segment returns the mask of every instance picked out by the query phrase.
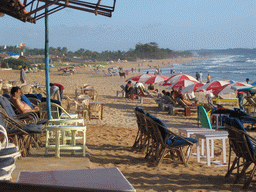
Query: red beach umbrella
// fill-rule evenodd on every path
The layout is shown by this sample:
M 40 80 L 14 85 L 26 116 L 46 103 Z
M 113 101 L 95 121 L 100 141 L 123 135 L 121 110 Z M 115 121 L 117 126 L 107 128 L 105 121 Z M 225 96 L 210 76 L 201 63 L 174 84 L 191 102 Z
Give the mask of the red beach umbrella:
M 214 91 L 222 86 L 229 84 L 231 83 L 227 81 L 213 81 L 209 83 L 207 83 L 201 87 L 196 90 L 197 92 L 200 91 L 206 90 L 206 91 L 210 90 Z
M 156 75 L 150 74 L 143 74 L 138 76 L 132 77 L 130 78 L 125 81 L 126 82 L 130 81 L 139 82 L 144 82 L 148 80 L 150 78 Z
M 248 87 L 252 87 L 252 85 L 246 83 L 236 82 L 231 84 L 227 84 L 223 86 L 222 86 L 214 91 L 213 94 L 217 95 L 221 95 L 233 93 L 236 93 L 236 90 L 232 89 L 233 86 L 237 86 Z
M 168 77 L 159 75 L 155 75 L 149 79 L 146 81 L 145 80 L 145 84 L 150 84 L 161 83 L 168 79 Z
M 197 88 L 198 89 L 200 87 L 201 87 L 205 84 L 203 83 L 194 83 L 196 84 L 192 84 L 184 88 L 181 92 L 182 94 L 195 92 Z
M 173 84 L 166 89 L 172 89 L 182 87 L 186 87 L 190 85 L 198 83 L 196 82 L 198 81 L 188 80 L 180 80 L 182 81 L 178 81 L 178 82 Z
M 182 80 L 190 80 L 198 82 L 200 82 L 196 80 L 193 76 L 185 74 L 180 74 L 178 75 L 174 75 L 172 76 L 163 83 L 162 86 L 166 86 L 170 85 L 169 86 Z

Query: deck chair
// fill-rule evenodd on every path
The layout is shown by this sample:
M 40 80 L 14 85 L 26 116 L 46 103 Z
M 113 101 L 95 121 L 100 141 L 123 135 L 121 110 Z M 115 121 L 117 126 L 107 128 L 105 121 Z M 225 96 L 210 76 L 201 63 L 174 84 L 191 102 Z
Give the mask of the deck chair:
M 132 150 L 140 152 L 145 152 L 145 150 L 147 150 L 149 140 L 147 126 L 146 128 L 145 116 L 146 114 L 144 110 L 138 107 L 136 107 L 134 111 L 136 116 L 138 128 L 138 131 L 136 136 L 135 141 L 132 147 Z
M 256 102 L 254 98 L 252 97 L 245 97 L 246 101 L 247 101 L 244 105 L 244 106 L 246 109 L 247 113 L 253 113 L 254 115 L 256 108 Z
M 0 158 L 0 180 L 9 180 L 11 179 L 11 175 L 15 168 L 15 162 L 14 158 L 10 157 L 6 157 L 8 158 Z
M 122 97 L 125 97 L 126 92 L 125 91 L 125 86 L 123 85 L 119 86 L 121 87 L 121 90 L 117 90 L 117 98 L 121 93 Z
M 78 114 L 68 113 L 64 108 L 59 105 L 55 103 L 51 102 L 51 111 L 52 119 L 68 119 L 77 118 L 78 116 Z M 41 121 L 42 120 L 48 120 L 47 109 L 47 103 L 45 102 L 41 102 L 39 105 L 39 109 L 40 109 L 39 113 Z
M 236 170 L 234 184 L 238 183 L 243 177 L 244 179 L 244 183 L 243 187 L 244 189 L 248 188 L 255 174 L 256 168 L 256 152 L 255 154 L 256 139 L 252 137 L 248 134 L 247 133 L 243 126 L 243 125 L 239 119 L 226 117 L 225 120 L 225 127 L 227 130 L 229 134 L 229 138 L 230 148 L 229 157 L 228 170 L 225 176 L 225 177 L 229 177 L 232 173 L 232 172 Z M 235 152 L 235 157 L 231 166 L 231 151 Z M 250 169 L 250 165 L 254 165 L 252 169 Z
M 27 156 L 30 154 L 30 150 L 33 144 L 36 148 L 39 148 L 39 144 L 40 140 L 38 140 L 34 139 L 38 137 L 34 136 L 43 132 L 42 127 L 42 125 L 30 124 L 25 124 L 24 122 L 16 120 L 10 117 L 1 109 L 0 108 L 1 121 L 2 119 L 1 123 L 6 129 L 8 137 L 8 139 L 18 147 L 20 151 L 22 156 Z
M 0 96 L 0 108 L 4 109 L 5 112 L 9 117 L 14 119 L 21 120 L 27 123 L 31 123 L 32 122 L 36 124 L 39 120 L 39 118 L 37 114 L 33 112 L 30 113 L 20 114 L 17 115 L 15 112 L 14 108 L 15 108 L 7 98 L 5 97 Z
M 89 120 L 93 119 L 97 119 L 102 120 L 102 104 L 98 103 L 91 102 L 90 104 L 89 102 Z
M 175 114 L 176 112 L 174 111 L 178 110 L 176 111 L 180 110 L 184 111 L 184 115 L 186 116 L 190 116 L 191 112 L 197 112 L 197 107 L 195 106 L 189 106 L 185 104 L 182 100 L 183 99 L 177 98 L 174 100 L 179 104 L 175 106 L 173 106 L 170 108 L 170 112 L 171 114 Z
M 169 108 L 175 105 L 176 104 L 178 103 L 170 97 L 166 95 L 164 96 L 160 99 L 159 105 L 162 111 L 163 111 L 167 108 Z
M 15 159 L 21 156 L 21 154 L 17 146 L 12 143 L 9 143 L 8 140 L 7 132 L 5 128 L 1 125 L 0 126 L 0 134 L 4 135 L 3 136 L 3 140 L 1 141 L 0 142 L 0 158 L 1 158 L 13 157 Z
M 190 147 L 190 150 L 193 145 L 193 144 L 198 142 L 196 139 L 192 138 L 186 138 L 178 135 L 174 133 L 167 129 L 166 125 L 159 119 L 148 113 L 147 114 L 145 118 L 146 118 L 146 125 L 148 129 L 151 134 L 152 140 L 152 144 L 148 153 L 146 156 L 148 156 L 151 163 L 153 163 L 153 166 L 159 166 L 167 155 L 169 153 L 172 159 L 176 157 L 180 159 L 184 164 L 187 168 L 188 164 L 188 160 L 189 156 L 188 155 L 185 159 L 185 155 Z M 183 152 L 183 148 L 187 148 L 186 152 L 185 153 Z

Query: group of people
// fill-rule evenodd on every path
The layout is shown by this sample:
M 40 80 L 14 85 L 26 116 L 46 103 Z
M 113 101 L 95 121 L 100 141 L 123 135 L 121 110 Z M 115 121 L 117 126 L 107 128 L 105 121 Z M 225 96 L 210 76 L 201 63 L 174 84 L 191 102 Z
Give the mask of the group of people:
M 139 82 L 137 82 L 133 85 L 131 81 L 128 81 L 125 87 L 125 89 L 124 89 L 126 94 L 125 94 L 128 99 L 131 95 L 132 94 L 141 95 L 143 96 L 145 91 L 146 92 L 148 91 L 147 90 L 151 92 L 154 93 L 158 93 L 158 89 L 155 89 L 153 84 L 150 84 L 147 89 L 146 91 L 146 89 L 145 85 L 143 83 Z
M 203 80 L 203 75 L 201 71 L 199 72 L 201 73 L 196 72 L 196 80 L 200 81 L 202 84 Z M 205 83 L 210 83 L 211 79 L 211 77 L 209 73 L 208 72 L 207 78 L 207 82 Z
M 191 99 L 190 99 L 186 96 L 184 94 L 178 93 L 180 92 L 176 90 L 172 90 L 171 92 L 163 90 L 162 92 L 163 96 L 162 99 L 163 97 L 164 102 L 170 103 L 168 102 L 170 102 L 175 106 L 179 105 L 178 99 L 182 100 L 184 104 L 185 103 L 188 106 L 194 106 L 198 105 L 196 100 L 195 97 Z

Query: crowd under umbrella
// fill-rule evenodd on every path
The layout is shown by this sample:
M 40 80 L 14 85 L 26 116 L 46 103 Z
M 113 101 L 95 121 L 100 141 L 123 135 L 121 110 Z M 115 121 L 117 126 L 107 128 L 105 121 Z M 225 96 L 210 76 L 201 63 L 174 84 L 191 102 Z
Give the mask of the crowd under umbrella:
M 237 86 L 246 88 L 253 87 L 252 85 L 246 83 L 236 82 L 235 83 L 227 84 L 222 86 L 214 91 L 213 94 L 218 95 L 232 94 L 236 94 L 236 90 L 233 89 L 234 86 Z
M 200 82 L 196 80 L 193 76 L 185 74 L 177 74 L 179 75 L 174 75 L 169 78 L 165 81 L 164 82 L 162 85 L 163 86 L 169 86 L 180 81 L 185 80 L 190 80 L 198 82 Z
M 169 86 L 167 89 L 173 89 L 183 87 L 188 87 L 190 85 L 199 83 L 197 82 L 199 81 L 189 80 L 183 80 L 179 81 Z
M 134 77 L 129 78 L 124 82 L 132 81 L 134 83 L 135 82 L 139 82 L 143 83 L 152 77 L 156 75 L 150 74 L 141 74 L 143 75 L 139 75 Z
M 230 82 L 226 81 L 213 81 L 209 83 L 207 83 L 204 85 L 200 87 L 196 90 L 196 92 L 201 91 L 205 91 L 203 90 L 207 91 L 211 90 L 214 91 L 219 88 L 225 85 L 230 84 Z
M 168 79 L 168 77 L 159 75 L 155 75 L 153 76 L 147 80 L 146 79 L 145 84 L 158 84 L 163 82 Z

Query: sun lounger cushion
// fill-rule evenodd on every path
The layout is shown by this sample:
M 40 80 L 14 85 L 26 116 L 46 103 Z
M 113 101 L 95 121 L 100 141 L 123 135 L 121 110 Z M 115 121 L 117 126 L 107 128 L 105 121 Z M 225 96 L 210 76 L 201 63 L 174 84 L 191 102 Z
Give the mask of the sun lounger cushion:
M 12 118 L 12 117 L 16 116 L 16 115 L 11 105 L 9 100 L 5 97 L 0 97 L 0 103 L 1 105 L 4 109 L 8 115 L 8 116 Z
M 172 138 L 168 138 L 166 141 L 167 144 L 170 145 L 173 143 L 175 143 L 172 145 L 173 147 L 178 146 L 188 144 L 187 141 L 186 141 L 181 138 L 175 137 L 170 137 Z M 196 139 L 192 138 L 188 138 L 182 137 L 189 141 L 193 143 L 197 143 L 198 141 Z
M 135 110 L 144 114 L 146 114 L 144 110 L 138 107 L 136 107 Z
M 15 163 L 15 162 L 14 158 L 10 157 L 6 158 L 0 158 L 0 169 L 3 168 L 7 167 Z
M 26 97 L 32 97 L 37 99 L 41 101 L 42 99 L 42 94 L 25 94 Z
M 38 125 L 34 124 L 30 124 L 26 125 L 23 129 L 25 131 L 29 133 L 42 133 L 43 131 L 41 127 L 41 124 Z M 14 129 L 9 129 L 7 130 L 7 134 L 9 134 L 21 132 L 19 129 L 13 128 Z
M 29 133 L 42 133 L 43 131 L 41 127 L 41 125 L 30 124 L 26 125 L 26 127 L 24 128 L 24 132 L 25 131 Z
M 33 106 L 29 99 L 24 95 L 21 95 L 21 100 L 23 101 L 27 104 L 32 108 L 33 108 Z
M 4 169 L 0 169 L 0 177 L 4 176 L 8 174 Z
M 1 157 L 2 156 L 8 155 L 18 152 L 17 149 L 17 147 L 13 147 L 11 148 L 5 148 L 0 150 L 0 159 Z
M 246 131 L 244 127 L 243 126 L 243 125 L 239 119 L 235 118 L 229 118 L 227 117 L 224 119 L 225 123 L 238 129 L 239 130 L 240 130 L 246 133 Z M 253 143 L 252 143 L 250 138 L 246 135 L 246 138 L 248 146 L 252 154 L 254 154 L 255 148 L 253 145 Z
M 2 95 L 8 99 L 10 99 L 12 97 L 8 94 L 4 94 Z
M 161 133 L 163 139 L 164 141 L 166 137 L 169 133 L 170 132 L 166 129 L 163 128 L 167 128 L 167 127 L 162 120 L 159 119 L 155 117 L 149 113 L 147 113 L 147 117 L 148 116 L 154 120 L 156 122 L 161 125 L 163 125 L 158 127 Z M 174 143 L 173 147 L 186 144 L 188 143 L 184 140 L 180 138 L 175 136 L 172 136 L 170 137 L 166 140 L 166 142 L 169 146 L 170 145 L 173 143 Z M 197 143 L 198 141 L 196 139 L 192 138 L 185 138 L 184 136 L 184 138 L 193 143 Z
M 150 117 L 152 119 L 157 123 L 161 125 L 162 126 L 158 126 L 159 130 L 161 133 L 163 139 L 164 141 L 166 137 L 168 133 L 169 133 L 167 129 L 164 128 L 168 128 L 167 127 L 162 120 L 159 119 L 149 113 L 145 114 Z

